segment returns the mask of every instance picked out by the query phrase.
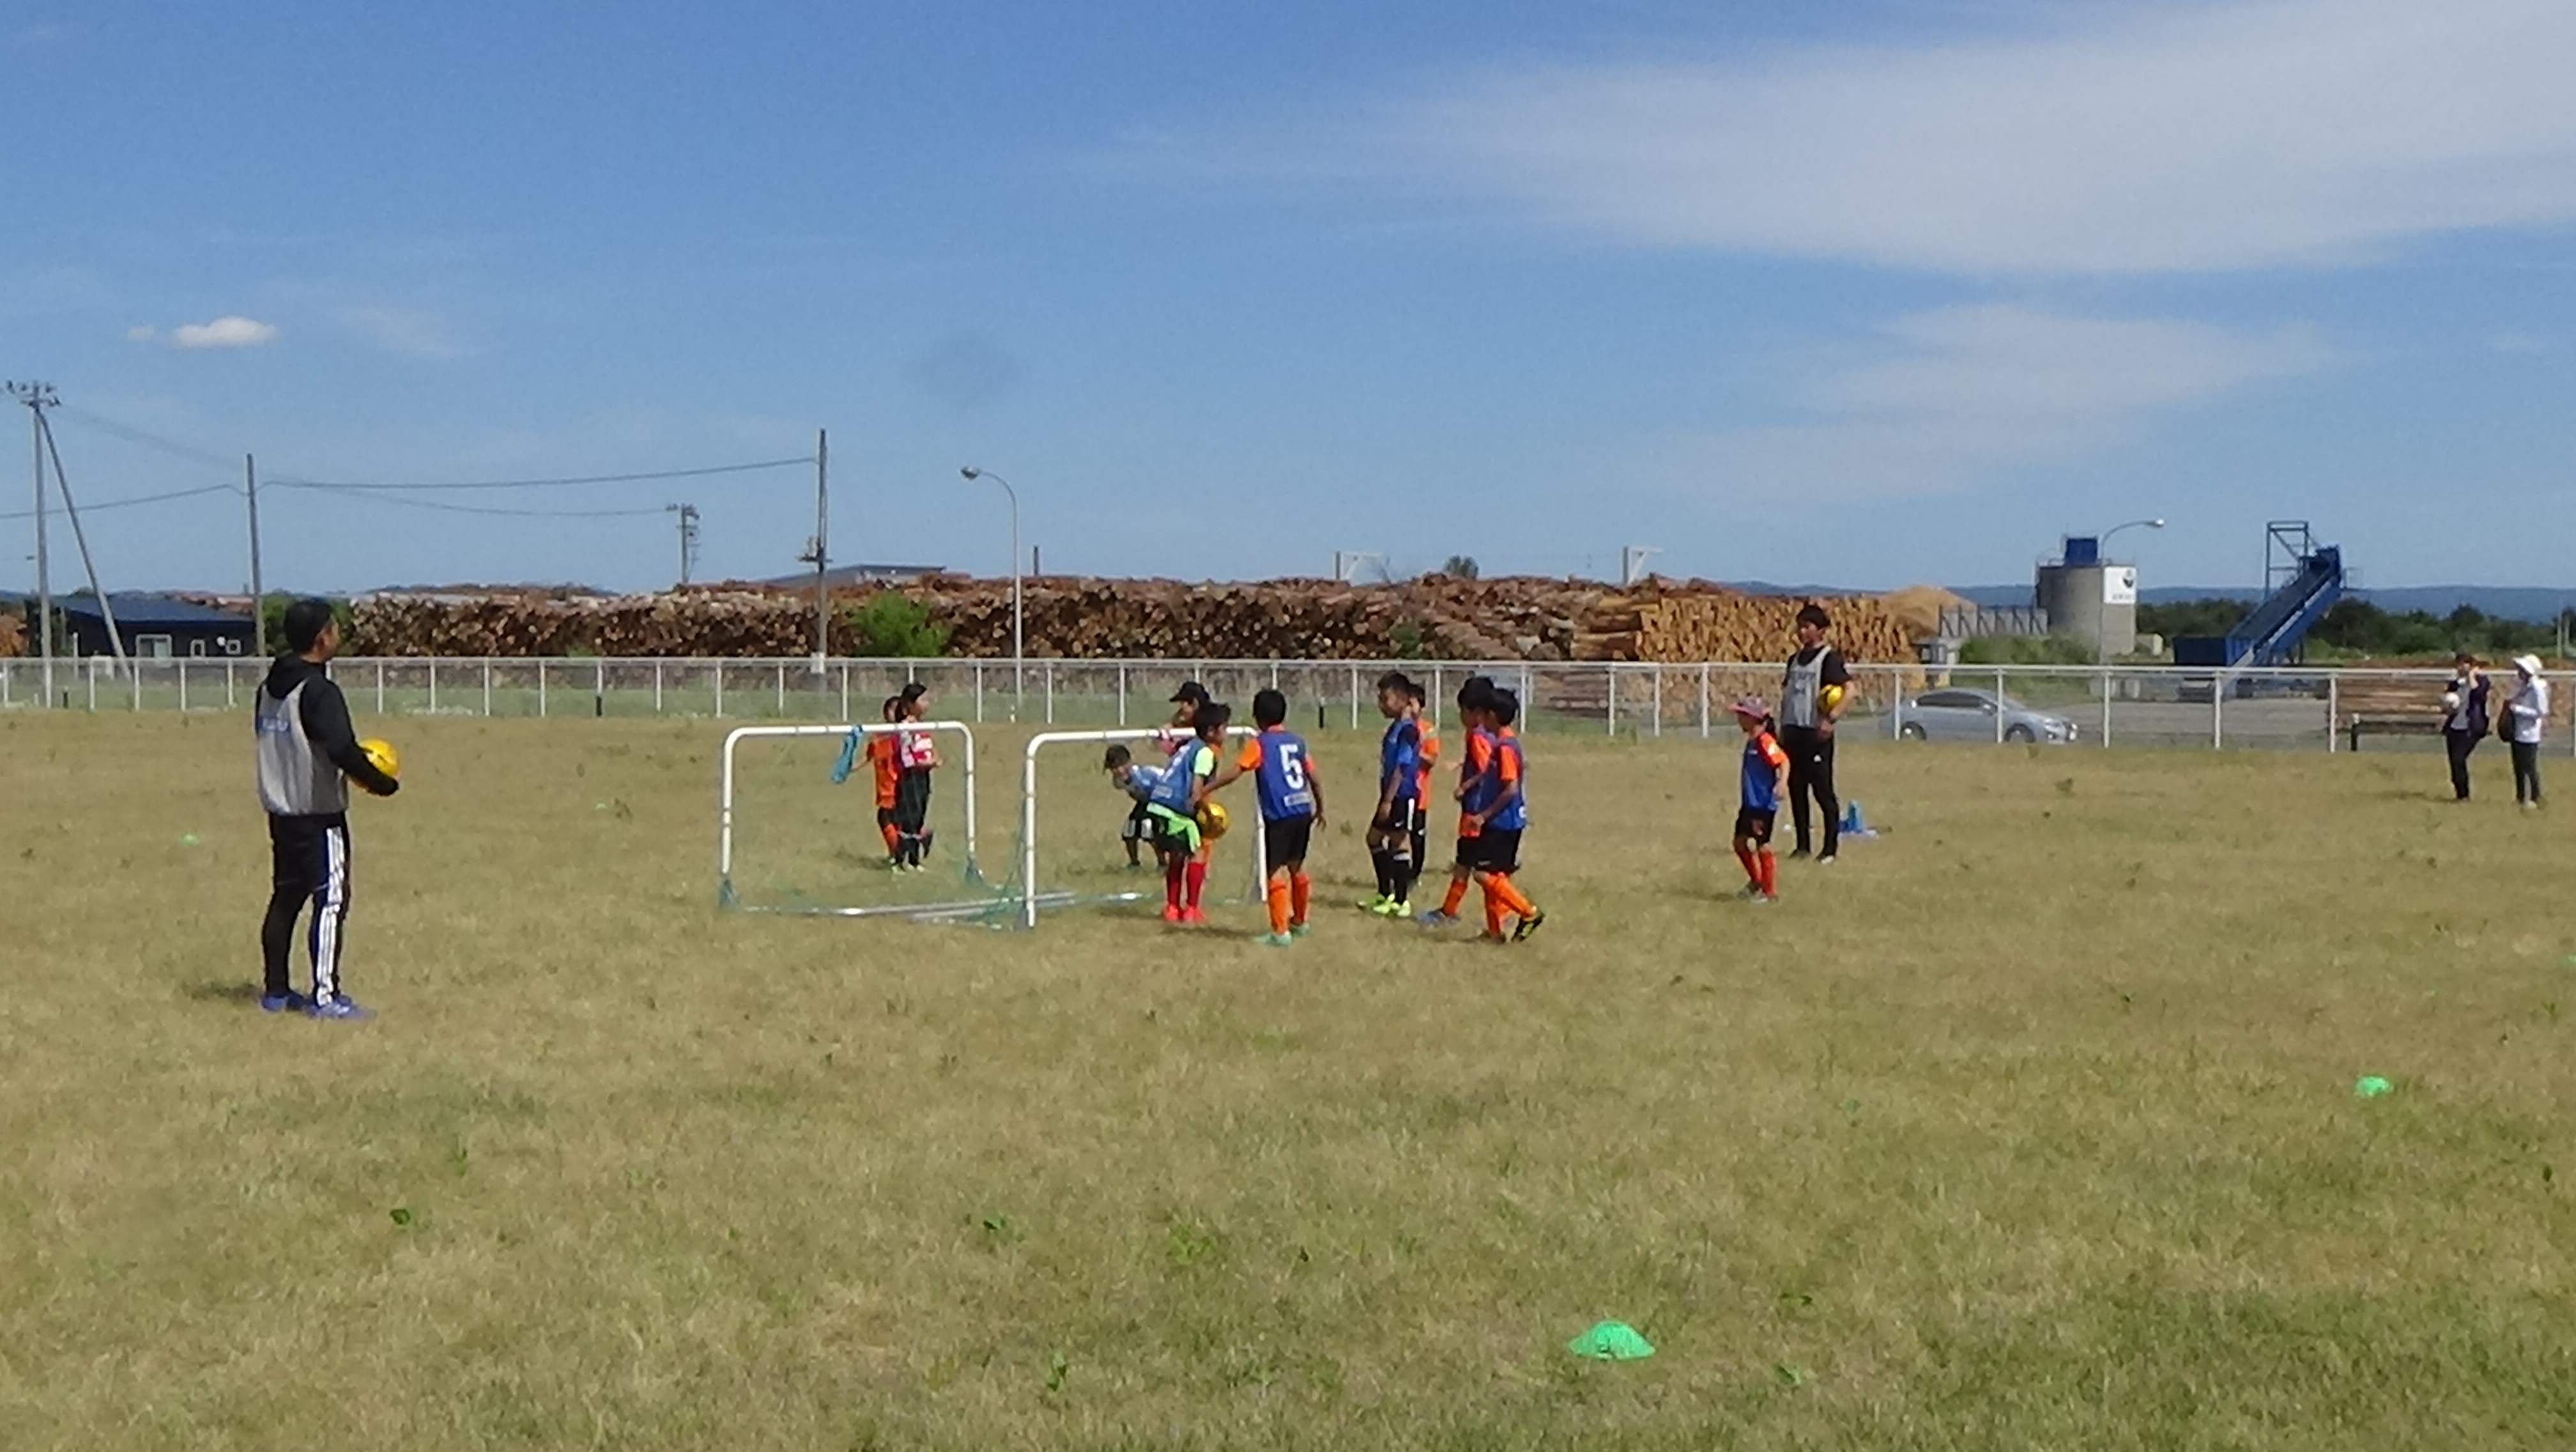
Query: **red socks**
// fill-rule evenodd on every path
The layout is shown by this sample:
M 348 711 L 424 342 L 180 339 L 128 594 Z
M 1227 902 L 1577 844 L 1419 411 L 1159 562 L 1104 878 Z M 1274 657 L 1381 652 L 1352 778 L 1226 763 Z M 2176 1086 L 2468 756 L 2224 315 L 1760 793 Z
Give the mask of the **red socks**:
M 1763 875 L 1756 849 L 1748 843 L 1738 843 L 1735 847 L 1735 853 L 1748 878 L 1748 884 L 1758 889 L 1763 886 Z
M 1759 868 L 1758 883 L 1766 896 L 1777 896 L 1777 859 L 1773 850 L 1766 846 L 1759 850 L 1757 858 Z
M 1208 870 L 1207 863 L 1191 861 L 1185 867 L 1186 908 L 1194 910 L 1199 908 Z
M 1183 904 L 1183 890 L 1184 878 L 1182 865 L 1176 861 L 1166 864 L 1167 910 L 1178 913 Z

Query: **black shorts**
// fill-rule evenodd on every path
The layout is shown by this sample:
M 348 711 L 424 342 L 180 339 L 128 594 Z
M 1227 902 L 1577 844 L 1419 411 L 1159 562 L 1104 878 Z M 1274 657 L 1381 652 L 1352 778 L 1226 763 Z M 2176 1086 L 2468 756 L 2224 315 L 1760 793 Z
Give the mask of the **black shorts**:
M 1739 840 L 1748 839 L 1758 844 L 1766 845 L 1771 841 L 1775 825 L 1776 810 L 1760 810 L 1746 807 L 1739 810 L 1735 822 L 1734 837 Z
M 1171 853 L 1186 857 L 1195 855 L 1203 843 L 1204 838 L 1194 821 L 1148 807 L 1147 812 L 1150 843 L 1158 853 Z
M 1152 841 L 1156 835 L 1151 810 L 1144 802 L 1136 802 L 1121 828 L 1120 835 L 1122 841 Z
M 1273 870 L 1282 866 L 1303 863 L 1309 854 L 1313 821 L 1311 815 L 1264 822 L 1262 831 L 1263 864 Z
M 1474 870 L 1508 875 L 1518 870 L 1522 829 L 1499 829 L 1488 826 L 1477 837 L 1460 839 L 1460 862 Z
M 1427 811 L 1423 803 L 1417 799 L 1401 799 L 1389 804 L 1385 817 L 1376 829 L 1383 833 L 1391 835 L 1421 836 L 1427 827 Z

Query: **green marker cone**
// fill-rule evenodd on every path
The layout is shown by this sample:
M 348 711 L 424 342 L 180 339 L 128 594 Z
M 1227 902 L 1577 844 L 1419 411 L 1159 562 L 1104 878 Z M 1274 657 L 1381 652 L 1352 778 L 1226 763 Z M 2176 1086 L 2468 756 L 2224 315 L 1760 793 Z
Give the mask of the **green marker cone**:
M 1622 1322 L 1606 1319 L 1568 1343 L 1568 1350 L 1576 1355 L 1592 1359 L 1621 1361 L 1641 1359 L 1655 1355 L 1655 1349 L 1638 1331 Z
M 2393 1086 L 2390 1080 L 2382 1076 L 2374 1075 L 2364 1075 L 2355 1082 L 2354 1089 L 2356 1096 L 2364 1099 L 2380 1097 L 2392 1092 Z
M 182 845 L 197 845 L 200 840 L 198 835 L 194 833 L 186 833 L 181 836 L 180 840 Z

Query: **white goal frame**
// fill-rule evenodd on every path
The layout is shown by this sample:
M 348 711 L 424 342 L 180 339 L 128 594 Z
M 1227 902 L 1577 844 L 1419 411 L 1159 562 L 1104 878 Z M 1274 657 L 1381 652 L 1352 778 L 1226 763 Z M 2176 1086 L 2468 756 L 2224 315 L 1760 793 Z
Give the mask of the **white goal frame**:
M 1052 732 L 1039 732 L 1028 741 L 1024 756 L 1021 811 L 1021 882 L 1020 901 L 1022 926 L 1035 929 L 1041 906 L 1071 901 L 1069 893 L 1042 893 L 1038 890 L 1037 803 L 1038 760 L 1041 749 L 1050 745 L 1119 743 L 1167 739 L 1175 727 Z M 1257 810 L 1249 827 L 1255 898 L 1259 897 L 1268 876 Z M 1227 731 L 1228 740 L 1241 740 L 1259 734 L 1252 727 L 1230 726 Z M 1129 901 L 1142 894 L 1122 894 Z
M 1008 899 L 989 897 L 968 902 L 807 908 L 746 907 L 738 901 L 732 881 L 737 749 L 744 740 L 759 738 L 846 737 L 855 732 L 870 738 L 908 730 L 958 738 L 963 743 L 957 757 L 962 771 L 965 862 L 970 873 L 981 874 L 977 854 L 977 782 L 974 732 L 962 721 L 738 727 L 726 735 L 721 754 L 719 793 L 719 903 L 744 910 L 838 917 L 929 916 L 989 908 Z

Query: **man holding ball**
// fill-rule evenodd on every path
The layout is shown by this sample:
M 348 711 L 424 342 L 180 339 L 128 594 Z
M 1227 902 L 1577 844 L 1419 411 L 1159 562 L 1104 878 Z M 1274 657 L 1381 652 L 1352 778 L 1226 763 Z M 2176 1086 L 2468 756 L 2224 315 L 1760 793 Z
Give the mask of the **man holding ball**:
M 268 814 L 273 858 L 272 893 L 262 931 L 264 978 L 261 1006 L 265 1012 L 303 1012 L 316 1019 L 349 1021 L 372 1016 L 342 991 L 340 961 L 350 890 L 349 779 L 378 797 L 397 792 L 390 747 L 357 741 L 344 696 L 325 670 L 340 644 L 339 630 L 330 602 L 310 598 L 295 601 L 284 614 L 284 634 L 289 652 L 275 660 L 255 702 L 256 777 L 260 799 Z M 293 991 L 288 965 L 298 917 L 308 900 L 312 909 L 309 939 L 314 987 L 310 998 Z
M 1823 606 L 1809 602 L 1796 615 L 1797 650 L 1788 661 L 1777 711 L 1778 743 L 1789 755 L 1789 785 L 1796 842 L 1791 858 L 1808 858 L 1812 846 L 1810 802 L 1822 813 L 1823 848 L 1814 858 L 1821 865 L 1837 859 L 1841 818 L 1834 777 L 1835 730 L 1851 675 L 1843 658 L 1827 641 L 1832 621 Z

